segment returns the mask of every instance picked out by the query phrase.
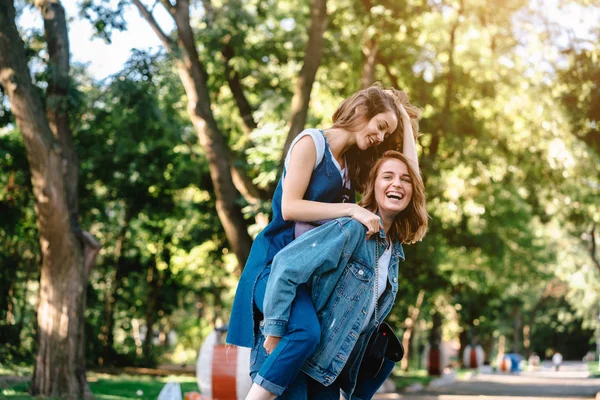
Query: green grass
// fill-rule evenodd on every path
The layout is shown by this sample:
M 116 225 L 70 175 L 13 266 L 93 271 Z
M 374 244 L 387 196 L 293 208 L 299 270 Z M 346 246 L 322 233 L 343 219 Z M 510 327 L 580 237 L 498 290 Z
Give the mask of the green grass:
M 170 381 L 180 382 L 182 393 L 193 391 L 199 391 L 195 378 L 186 376 L 155 377 L 131 375 L 113 375 L 89 372 L 87 375 L 90 388 L 97 400 L 103 400 L 156 399 L 158 395 L 166 383 Z M 6 385 L 4 389 L 0 389 L 0 398 L 14 400 L 33 399 L 28 393 L 30 383 L 29 381 Z M 4 374 L 5 370 L 0 370 L 0 378 Z M 136 394 L 141 390 L 141 395 Z
M 17 376 L 31 376 L 34 369 L 30 366 L 23 366 L 11 365 L 10 367 L 0 364 L 0 376 L 6 375 Z
M 29 386 L 30 386 L 29 382 L 22 382 L 11 384 L 1 384 L 2 381 L 0 381 L 0 398 L 5 398 L 13 400 L 18 400 L 29 399 L 33 398 L 28 394 Z
M 589 377 L 600 378 L 600 370 L 599 363 L 596 361 L 592 362 L 588 362 L 588 368 L 590 375 L 591 376 Z
M 428 376 L 427 371 L 423 369 L 421 370 L 414 370 L 406 372 L 402 372 L 397 367 L 392 373 L 391 378 L 394 382 L 396 386 L 397 390 L 401 390 L 407 387 L 412 384 L 416 383 L 420 383 L 424 386 L 427 386 L 434 377 Z

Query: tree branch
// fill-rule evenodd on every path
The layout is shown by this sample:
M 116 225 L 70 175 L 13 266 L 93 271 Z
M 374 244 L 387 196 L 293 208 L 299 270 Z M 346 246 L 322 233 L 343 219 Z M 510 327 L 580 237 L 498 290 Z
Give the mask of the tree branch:
M 598 269 L 600 272 L 600 260 L 598 259 L 597 252 L 597 248 L 595 235 L 596 223 L 592 224 L 592 228 L 590 234 L 591 239 L 590 254 L 591 258 L 595 265 Z
M 211 25 L 214 20 L 215 14 L 214 8 L 210 0 L 201 0 L 203 5 L 206 17 L 207 24 Z
M 366 42 L 363 48 L 364 62 L 362 75 L 361 80 L 361 86 L 363 89 L 369 87 L 375 80 L 375 73 L 378 57 L 377 58 L 379 44 L 376 36 L 364 39 Z
M 364 41 L 365 43 L 362 50 L 364 57 L 363 69 L 361 79 L 361 88 L 366 88 L 372 84 L 375 80 L 375 71 L 378 60 L 377 54 L 379 45 L 377 36 L 378 34 L 377 29 L 374 35 L 371 36 L 370 29 L 366 29 L 364 33 Z M 376 21 L 375 22 L 371 13 L 371 9 L 373 6 L 371 0 L 362 0 L 363 5 L 367 17 L 369 28 L 375 25 Z
M 83 244 L 83 250 L 84 260 L 86 275 L 86 281 L 89 274 L 95 263 L 95 260 L 98 254 L 102 247 L 98 241 L 94 238 L 92 234 L 84 230 L 79 232 L 78 237 Z
M 383 56 L 378 55 L 378 63 L 381 64 L 384 68 L 386 72 L 386 74 L 390 82 L 391 86 L 399 90 L 401 90 L 401 89 L 398 76 L 391 71 L 388 61 L 382 57 Z
M 311 0 L 311 22 L 308 31 L 308 39 L 302 68 L 296 83 L 291 109 L 290 126 L 280 161 L 280 165 L 283 165 L 288 150 L 293 140 L 303 129 L 306 121 L 312 88 L 315 80 L 316 73 L 320 65 L 323 51 L 324 39 L 324 34 L 327 24 L 328 19 L 327 14 L 327 0 Z
M 158 0 L 156 1 L 160 1 L 167 10 L 171 15 L 174 15 L 175 10 L 175 6 L 168 0 Z
M 230 63 L 235 55 L 234 47 L 227 41 L 222 49 L 222 53 L 225 58 L 225 70 L 226 78 L 235 100 L 244 123 L 244 131 L 248 137 L 251 131 L 257 128 L 257 124 L 252 116 L 253 108 L 245 95 L 239 74 L 231 67 Z
M 173 52 L 176 48 L 175 44 L 164 32 L 152 14 L 144 5 L 140 0 L 131 0 L 138 9 L 143 18 L 146 20 L 162 42 L 165 47 L 169 52 Z M 168 1 L 162 1 L 166 8 L 171 12 L 172 6 Z
M 408 370 L 408 361 L 410 349 L 410 341 L 415 324 L 419 316 L 420 311 L 424 298 L 425 291 L 421 289 L 418 294 L 416 302 L 414 307 L 410 308 L 409 312 L 409 316 L 405 319 L 405 331 L 403 335 L 402 341 L 405 352 L 405 356 L 401 363 L 401 369 L 404 371 Z

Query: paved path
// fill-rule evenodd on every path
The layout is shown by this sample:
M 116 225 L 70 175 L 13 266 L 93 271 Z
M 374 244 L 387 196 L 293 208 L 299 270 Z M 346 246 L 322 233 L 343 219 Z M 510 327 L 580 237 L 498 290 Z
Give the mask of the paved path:
M 580 363 L 565 363 L 558 371 L 554 371 L 550 364 L 544 364 L 538 371 L 526 371 L 516 375 L 494 374 L 488 371 L 473 375 L 464 380 L 435 384 L 431 385 L 423 391 L 412 394 L 398 394 L 378 395 L 377 400 L 392 400 L 396 399 L 409 400 L 502 400 L 568 400 L 595 399 L 596 393 L 600 392 L 600 379 L 593 379 L 588 377 L 587 365 Z

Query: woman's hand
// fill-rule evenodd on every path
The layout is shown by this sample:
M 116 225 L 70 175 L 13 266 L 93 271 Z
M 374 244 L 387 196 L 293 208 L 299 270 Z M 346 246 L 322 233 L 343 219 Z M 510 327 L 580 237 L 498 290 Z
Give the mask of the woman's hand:
M 403 122 L 410 122 L 410 116 L 403 105 L 399 102 L 397 102 L 396 105 L 398 106 Z
M 281 337 L 271 336 L 266 336 L 263 346 L 268 354 L 271 354 L 272 352 L 278 344 L 281 339 Z
M 356 206 L 350 216 L 358 221 L 364 225 L 367 229 L 366 235 L 368 240 L 373 234 L 377 233 L 381 229 L 383 229 L 383 227 L 379 216 L 364 208 L 357 205 Z

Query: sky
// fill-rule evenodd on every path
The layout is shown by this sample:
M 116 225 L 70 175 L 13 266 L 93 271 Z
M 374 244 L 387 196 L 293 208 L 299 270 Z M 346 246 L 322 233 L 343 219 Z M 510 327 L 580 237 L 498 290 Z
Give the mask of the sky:
M 72 62 L 87 64 L 87 70 L 94 79 L 101 80 L 121 70 L 123 66 L 131 54 L 132 49 L 143 49 L 157 52 L 161 46 L 159 39 L 133 5 L 126 7 L 125 19 L 127 23 L 127 30 L 123 32 L 115 31 L 112 36 L 112 43 L 108 44 L 102 38 L 93 38 L 94 32 L 91 22 L 78 17 L 78 6 L 79 0 L 61 0 L 68 18 L 69 36 Z M 25 29 L 35 27 L 42 29 L 43 23 L 40 13 L 37 9 L 26 9 L 17 22 L 18 26 Z M 174 28 L 171 17 L 162 7 L 157 6 L 154 13 L 156 18 L 167 33 Z
M 106 43 L 103 39 L 95 38 L 93 28 L 90 22 L 78 17 L 78 4 L 81 0 L 61 0 L 67 14 L 72 62 L 87 64 L 88 73 L 96 80 L 101 80 L 121 70 L 134 48 L 151 52 L 157 52 L 162 46 L 158 38 L 133 5 L 126 7 L 125 18 L 127 25 L 127 30 L 123 32 L 114 31 L 111 44 Z M 543 9 L 549 19 L 571 29 L 577 37 L 589 37 L 589 31 L 600 24 L 600 10 L 596 9 L 596 13 L 582 12 L 582 8 L 574 7 L 567 9 L 558 9 L 558 0 L 530 0 L 530 6 L 539 9 Z M 37 9 L 25 9 L 17 22 L 21 30 L 36 27 L 41 30 L 43 26 L 42 19 Z M 171 31 L 174 25 L 171 17 L 162 6 L 157 5 L 153 14 L 165 32 Z M 523 50 L 528 52 L 533 64 L 537 64 L 550 55 L 544 54 L 541 48 L 536 55 L 535 46 Z M 114 0 L 101 0 L 114 4 Z

